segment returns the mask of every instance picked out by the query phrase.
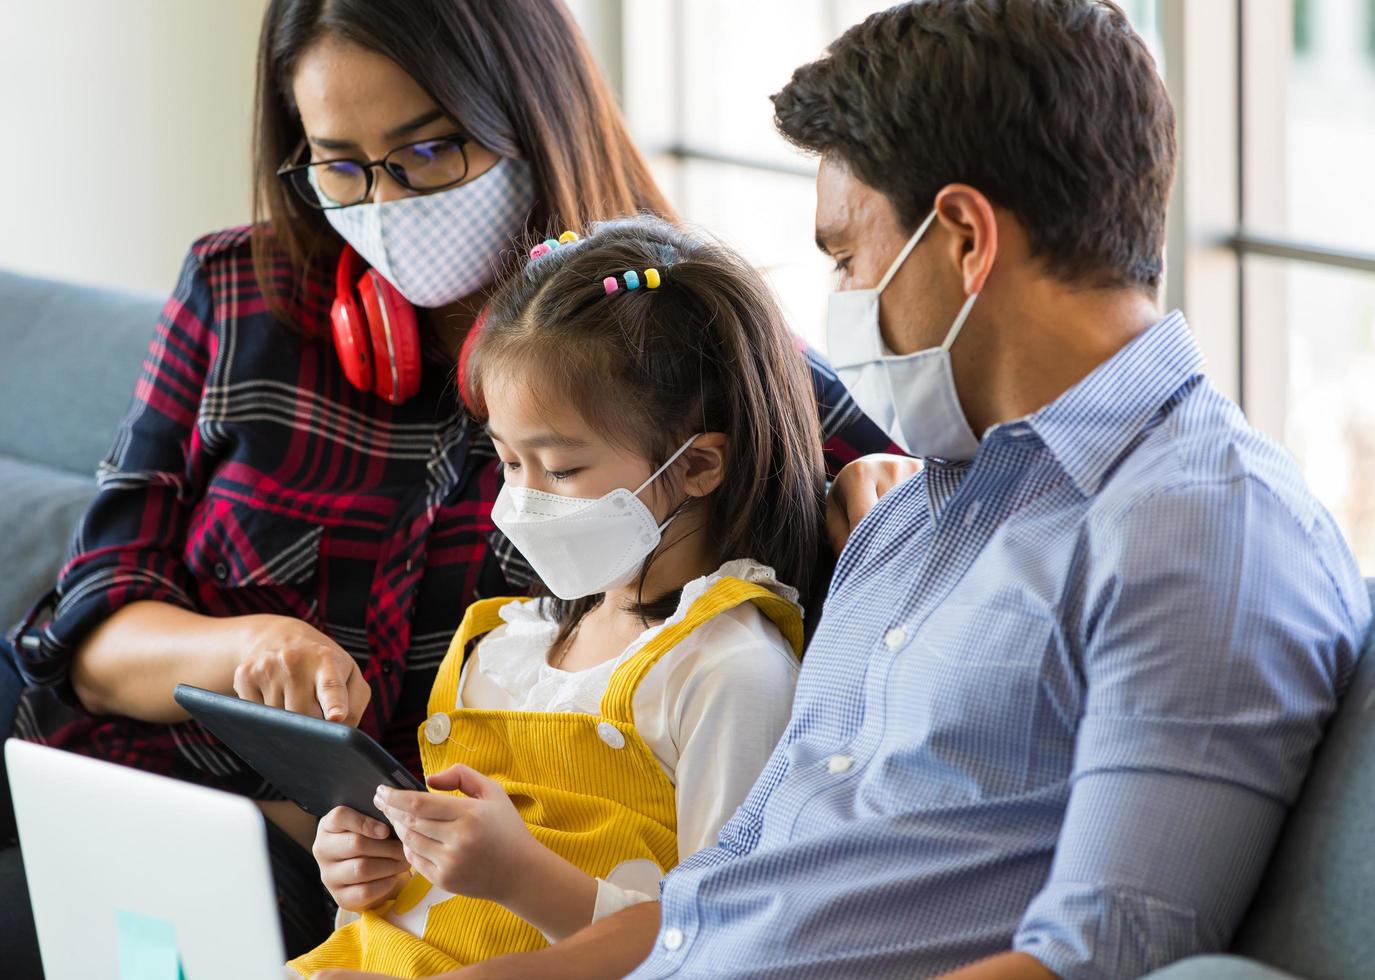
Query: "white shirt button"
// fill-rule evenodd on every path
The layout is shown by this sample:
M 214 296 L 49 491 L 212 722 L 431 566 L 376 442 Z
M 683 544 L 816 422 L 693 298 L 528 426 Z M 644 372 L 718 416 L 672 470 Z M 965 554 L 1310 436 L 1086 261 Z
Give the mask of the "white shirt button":
M 597 727 L 598 734 L 605 743 L 614 749 L 620 749 L 624 747 L 625 743 L 624 735 L 613 725 L 607 722 L 602 722 Z
M 424 733 L 427 740 L 434 745 L 438 745 L 447 740 L 451 730 L 451 720 L 448 714 L 442 713 L 435 713 L 430 716 L 424 726 Z
M 905 643 L 907 636 L 906 631 L 900 627 L 893 627 L 886 632 L 883 639 L 884 644 L 888 650 L 892 651 L 896 650 Z
M 840 774 L 845 772 L 852 768 L 853 764 L 853 759 L 849 756 L 841 754 L 837 754 L 830 757 L 827 761 L 827 769 L 830 774 Z
M 662 942 L 665 949 L 671 952 L 678 950 L 683 944 L 685 937 L 683 932 L 674 926 L 665 931 Z

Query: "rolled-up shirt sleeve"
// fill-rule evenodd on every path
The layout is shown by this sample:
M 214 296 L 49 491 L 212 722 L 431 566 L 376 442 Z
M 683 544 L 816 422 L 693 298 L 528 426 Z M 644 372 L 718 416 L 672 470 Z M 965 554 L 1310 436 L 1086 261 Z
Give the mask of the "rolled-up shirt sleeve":
M 1138 977 L 1184 956 L 1225 949 L 1254 892 L 1290 803 L 1296 798 L 1314 749 L 1351 672 L 1369 615 L 1367 600 L 1336 583 L 1359 580 L 1347 570 L 1336 576 L 1323 562 L 1346 553 L 1331 538 L 1337 533 L 1325 513 L 1294 514 L 1264 485 L 1247 476 L 1232 481 L 1177 489 L 1148 498 L 1121 517 L 1120 548 L 1110 578 L 1091 583 L 1084 598 L 1080 644 L 1085 686 L 1069 801 L 1051 873 L 1019 925 L 1013 948 L 1032 954 L 1062 978 Z
M 187 258 L 176 289 L 164 307 L 144 361 L 129 412 L 117 430 L 111 450 L 97 472 L 99 492 L 82 521 L 53 594 L 46 602 L 51 619 L 34 617 L 27 634 L 38 641 L 19 645 L 19 665 L 30 685 L 65 688 L 72 655 L 88 633 L 117 610 L 138 600 L 154 600 L 196 609 L 195 583 L 182 559 L 188 522 L 203 477 L 196 472 L 196 421 L 215 347 L 211 291 L 194 253 Z

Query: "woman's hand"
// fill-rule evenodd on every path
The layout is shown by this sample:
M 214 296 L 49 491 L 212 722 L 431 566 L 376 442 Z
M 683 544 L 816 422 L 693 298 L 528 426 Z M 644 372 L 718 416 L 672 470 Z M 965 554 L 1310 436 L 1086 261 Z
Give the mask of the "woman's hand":
M 330 638 L 299 619 L 274 615 L 242 616 L 243 643 L 233 678 L 233 690 L 241 698 L 353 726 L 357 725 L 370 700 L 371 690 L 353 658 Z
M 501 902 L 508 898 L 508 890 L 520 879 L 523 868 L 536 860 L 543 849 L 532 835 L 502 787 L 493 780 L 464 765 L 456 765 L 429 777 L 428 784 L 436 790 L 461 790 L 463 797 L 379 787 L 375 802 L 395 828 L 410 864 L 433 884 L 455 894 Z
M 312 851 L 321 869 L 321 879 L 338 906 L 348 911 L 359 912 L 372 908 L 394 897 L 410 878 L 410 866 L 405 858 L 400 840 L 388 837 L 390 830 L 386 825 L 342 805 L 334 809 L 320 821 Z
M 872 454 L 853 461 L 842 468 L 834 480 L 828 495 L 826 510 L 826 526 L 828 538 L 835 553 L 839 555 L 854 528 L 889 490 L 917 473 L 921 468 L 921 460 L 908 457 L 884 454 Z

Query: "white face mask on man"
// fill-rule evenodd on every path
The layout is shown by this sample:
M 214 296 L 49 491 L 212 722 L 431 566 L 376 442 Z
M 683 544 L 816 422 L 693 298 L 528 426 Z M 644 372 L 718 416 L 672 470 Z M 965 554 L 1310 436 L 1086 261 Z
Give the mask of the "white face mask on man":
M 879 297 L 937 216 L 934 209 L 910 238 L 874 288 L 835 292 L 830 296 L 827 333 L 829 359 L 861 409 L 896 442 L 915 457 L 962 461 L 972 459 L 980 446 L 959 404 L 949 354 L 979 293 L 969 294 L 941 346 L 903 355 L 894 354 L 883 341 L 880 328 Z
M 471 294 L 495 278 L 501 251 L 521 236 L 534 203 L 533 178 L 527 162 L 504 157 L 477 178 L 443 191 L 379 203 L 371 202 L 323 211 L 330 224 L 364 260 L 415 306 L 425 308 L 441 307 Z
M 699 437 L 694 435 L 633 492 L 622 487 L 597 498 L 573 498 L 504 483 L 491 512 L 493 523 L 514 544 L 552 594 L 566 601 L 626 586 L 636 578 L 646 557 L 657 547 L 672 518 L 660 525 L 638 495 L 664 473 Z

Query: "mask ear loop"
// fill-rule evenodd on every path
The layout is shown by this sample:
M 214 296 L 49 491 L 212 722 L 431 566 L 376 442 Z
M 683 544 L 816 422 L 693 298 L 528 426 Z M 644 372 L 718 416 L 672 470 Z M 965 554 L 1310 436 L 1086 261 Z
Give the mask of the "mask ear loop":
M 694 435 L 669 457 L 667 461 L 637 488 L 632 494 L 636 497 L 662 474 L 695 443 L 696 439 L 706 433 L 700 433 Z M 676 511 L 657 528 L 661 535 L 677 516 Z
M 661 475 L 679 458 L 688 450 L 703 433 L 694 435 L 669 457 L 667 461 L 649 477 L 634 491 L 633 495 L 637 496 Z
M 940 349 L 948 353 L 961 331 L 979 294 L 977 291 L 968 296 L 957 316 Z
M 906 243 L 875 288 L 875 292 L 880 293 L 885 289 L 909 255 L 922 238 L 937 216 L 937 211 L 933 209 Z

